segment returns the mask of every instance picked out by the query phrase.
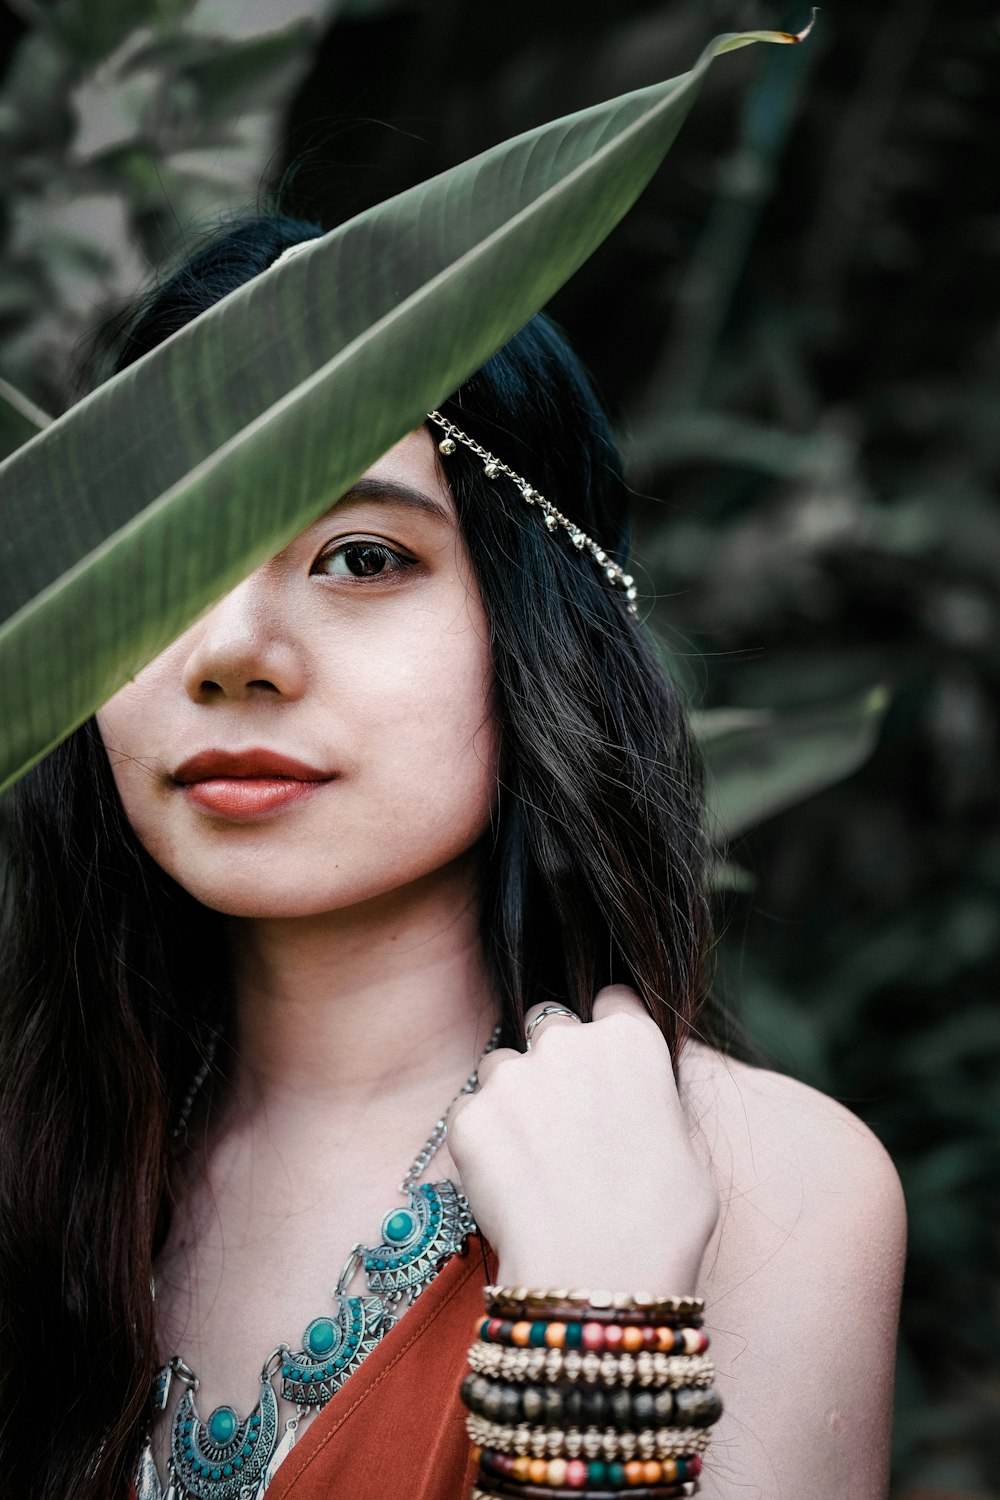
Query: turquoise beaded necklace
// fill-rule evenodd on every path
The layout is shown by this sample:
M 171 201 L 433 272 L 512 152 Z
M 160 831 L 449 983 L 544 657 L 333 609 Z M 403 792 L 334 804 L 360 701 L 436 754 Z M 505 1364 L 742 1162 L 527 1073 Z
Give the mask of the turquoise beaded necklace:
M 372 1247 L 359 1243 L 351 1251 L 331 1295 L 337 1302 L 336 1314 L 317 1316 L 305 1327 L 299 1349 L 283 1343 L 270 1353 L 260 1372 L 260 1393 L 252 1412 L 242 1418 L 233 1406 L 219 1405 L 202 1421 L 194 1399 L 200 1383 L 196 1373 L 176 1354 L 158 1372 L 152 1399 L 153 1417 L 166 1410 L 174 1381 L 184 1386 L 172 1420 L 167 1482 L 161 1485 L 152 1452 L 151 1436 L 147 1435 L 135 1481 L 138 1500 L 261 1500 L 281 1463 L 293 1447 L 301 1420 L 324 1406 L 402 1315 L 401 1302 L 409 1307 L 477 1228 L 467 1199 L 449 1179 L 417 1186 L 416 1181 L 445 1140 L 450 1103 L 398 1187 L 408 1198 L 406 1207 L 392 1209 L 382 1219 L 379 1242 Z M 211 1062 L 211 1053 L 186 1097 L 175 1136 L 180 1134 Z M 281 1429 L 275 1378 L 280 1376 L 280 1395 L 296 1409 Z M 346 1288 L 359 1269 L 363 1271 L 367 1294 L 347 1295 Z M 479 1063 L 453 1100 L 476 1089 Z M 501 1028 L 498 1023 L 479 1060 L 498 1045 Z

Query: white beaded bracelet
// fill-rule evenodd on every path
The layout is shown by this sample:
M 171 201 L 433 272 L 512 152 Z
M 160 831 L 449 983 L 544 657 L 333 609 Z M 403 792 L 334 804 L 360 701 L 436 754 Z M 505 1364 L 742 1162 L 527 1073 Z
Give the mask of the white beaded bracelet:
M 540 1428 L 521 1423 L 513 1426 L 496 1423 L 470 1412 L 466 1418 L 466 1429 L 472 1441 L 482 1447 L 513 1455 L 539 1458 L 565 1456 L 576 1458 L 616 1460 L 677 1458 L 704 1453 L 710 1439 L 710 1429 L 692 1427 L 647 1429 L 631 1433 L 610 1428 Z
M 471 1370 L 485 1375 L 525 1382 L 562 1379 L 596 1384 L 599 1380 L 608 1386 L 708 1386 L 714 1381 L 714 1363 L 705 1355 L 670 1355 L 645 1351 L 635 1354 L 600 1354 L 555 1348 L 518 1348 L 475 1342 L 469 1347 L 468 1360 Z

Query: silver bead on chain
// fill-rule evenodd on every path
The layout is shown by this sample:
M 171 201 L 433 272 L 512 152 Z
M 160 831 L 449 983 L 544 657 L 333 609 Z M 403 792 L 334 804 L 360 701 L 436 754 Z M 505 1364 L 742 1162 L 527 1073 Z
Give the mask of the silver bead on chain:
M 520 475 L 436 410 L 427 413 L 428 418 L 444 430 L 446 435 L 438 444 L 439 451 L 446 456 L 454 453 L 457 442 L 468 448 L 483 462 L 485 477 L 492 479 L 502 472 L 514 481 L 527 504 L 539 506 L 543 513 L 547 529 L 552 532 L 559 526 L 566 530 L 578 551 L 586 549 L 601 568 L 608 581 L 624 589 L 630 614 L 635 616 L 639 613 L 634 602 L 637 596 L 633 577 L 625 572 L 599 545 L 574 522 L 555 507 Z
M 195 1102 L 205 1082 L 215 1057 L 220 1035 L 216 1029 L 211 1035 L 205 1049 L 202 1063 L 194 1077 L 181 1105 L 177 1120 L 171 1132 L 172 1139 L 179 1140 L 185 1132 Z

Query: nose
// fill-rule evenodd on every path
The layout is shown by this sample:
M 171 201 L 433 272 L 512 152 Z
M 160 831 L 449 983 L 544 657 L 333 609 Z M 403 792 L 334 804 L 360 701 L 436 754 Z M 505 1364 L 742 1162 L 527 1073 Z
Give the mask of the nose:
M 227 594 L 188 633 L 189 646 L 182 670 L 184 690 L 195 702 L 242 701 L 255 698 L 294 699 L 302 695 L 308 678 L 304 650 L 289 623 L 275 583 L 264 566 Z

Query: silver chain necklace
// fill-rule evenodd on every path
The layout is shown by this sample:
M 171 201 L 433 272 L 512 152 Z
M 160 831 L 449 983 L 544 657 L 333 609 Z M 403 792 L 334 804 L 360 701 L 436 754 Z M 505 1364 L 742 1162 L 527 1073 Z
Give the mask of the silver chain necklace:
M 351 1250 L 331 1295 L 337 1301 L 336 1315 L 320 1315 L 307 1324 L 298 1350 L 284 1342 L 271 1351 L 261 1368 L 259 1400 L 245 1418 L 229 1405 L 217 1406 L 203 1422 L 194 1403 L 200 1379 L 177 1354 L 159 1370 L 153 1393 L 153 1416 L 166 1410 L 174 1380 L 184 1387 L 172 1420 L 166 1489 L 160 1483 L 148 1434 L 135 1480 L 138 1500 L 261 1500 L 282 1461 L 294 1445 L 301 1421 L 324 1406 L 402 1315 L 404 1297 L 408 1308 L 477 1228 L 466 1197 L 449 1179 L 417 1186 L 416 1181 L 444 1142 L 450 1108 L 461 1095 L 475 1090 L 481 1058 L 497 1046 L 502 1027 L 498 1022 L 470 1077 L 450 1102 L 398 1187 L 408 1204 L 384 1215 L 377 1246 L 358 1244 Z M 173 1137 L 182 1136 L 197 1095 L 209 1071 L 219 1038 L 211 1038 L 202 1067 L 184 1099 Z M 274 1381 L 280 1375 L 280 1396 L 296 1407 L 281 1431 Z M 346 1288 L 358 1269 L 363 1269 L 368 1294 L 346 1295 Z

